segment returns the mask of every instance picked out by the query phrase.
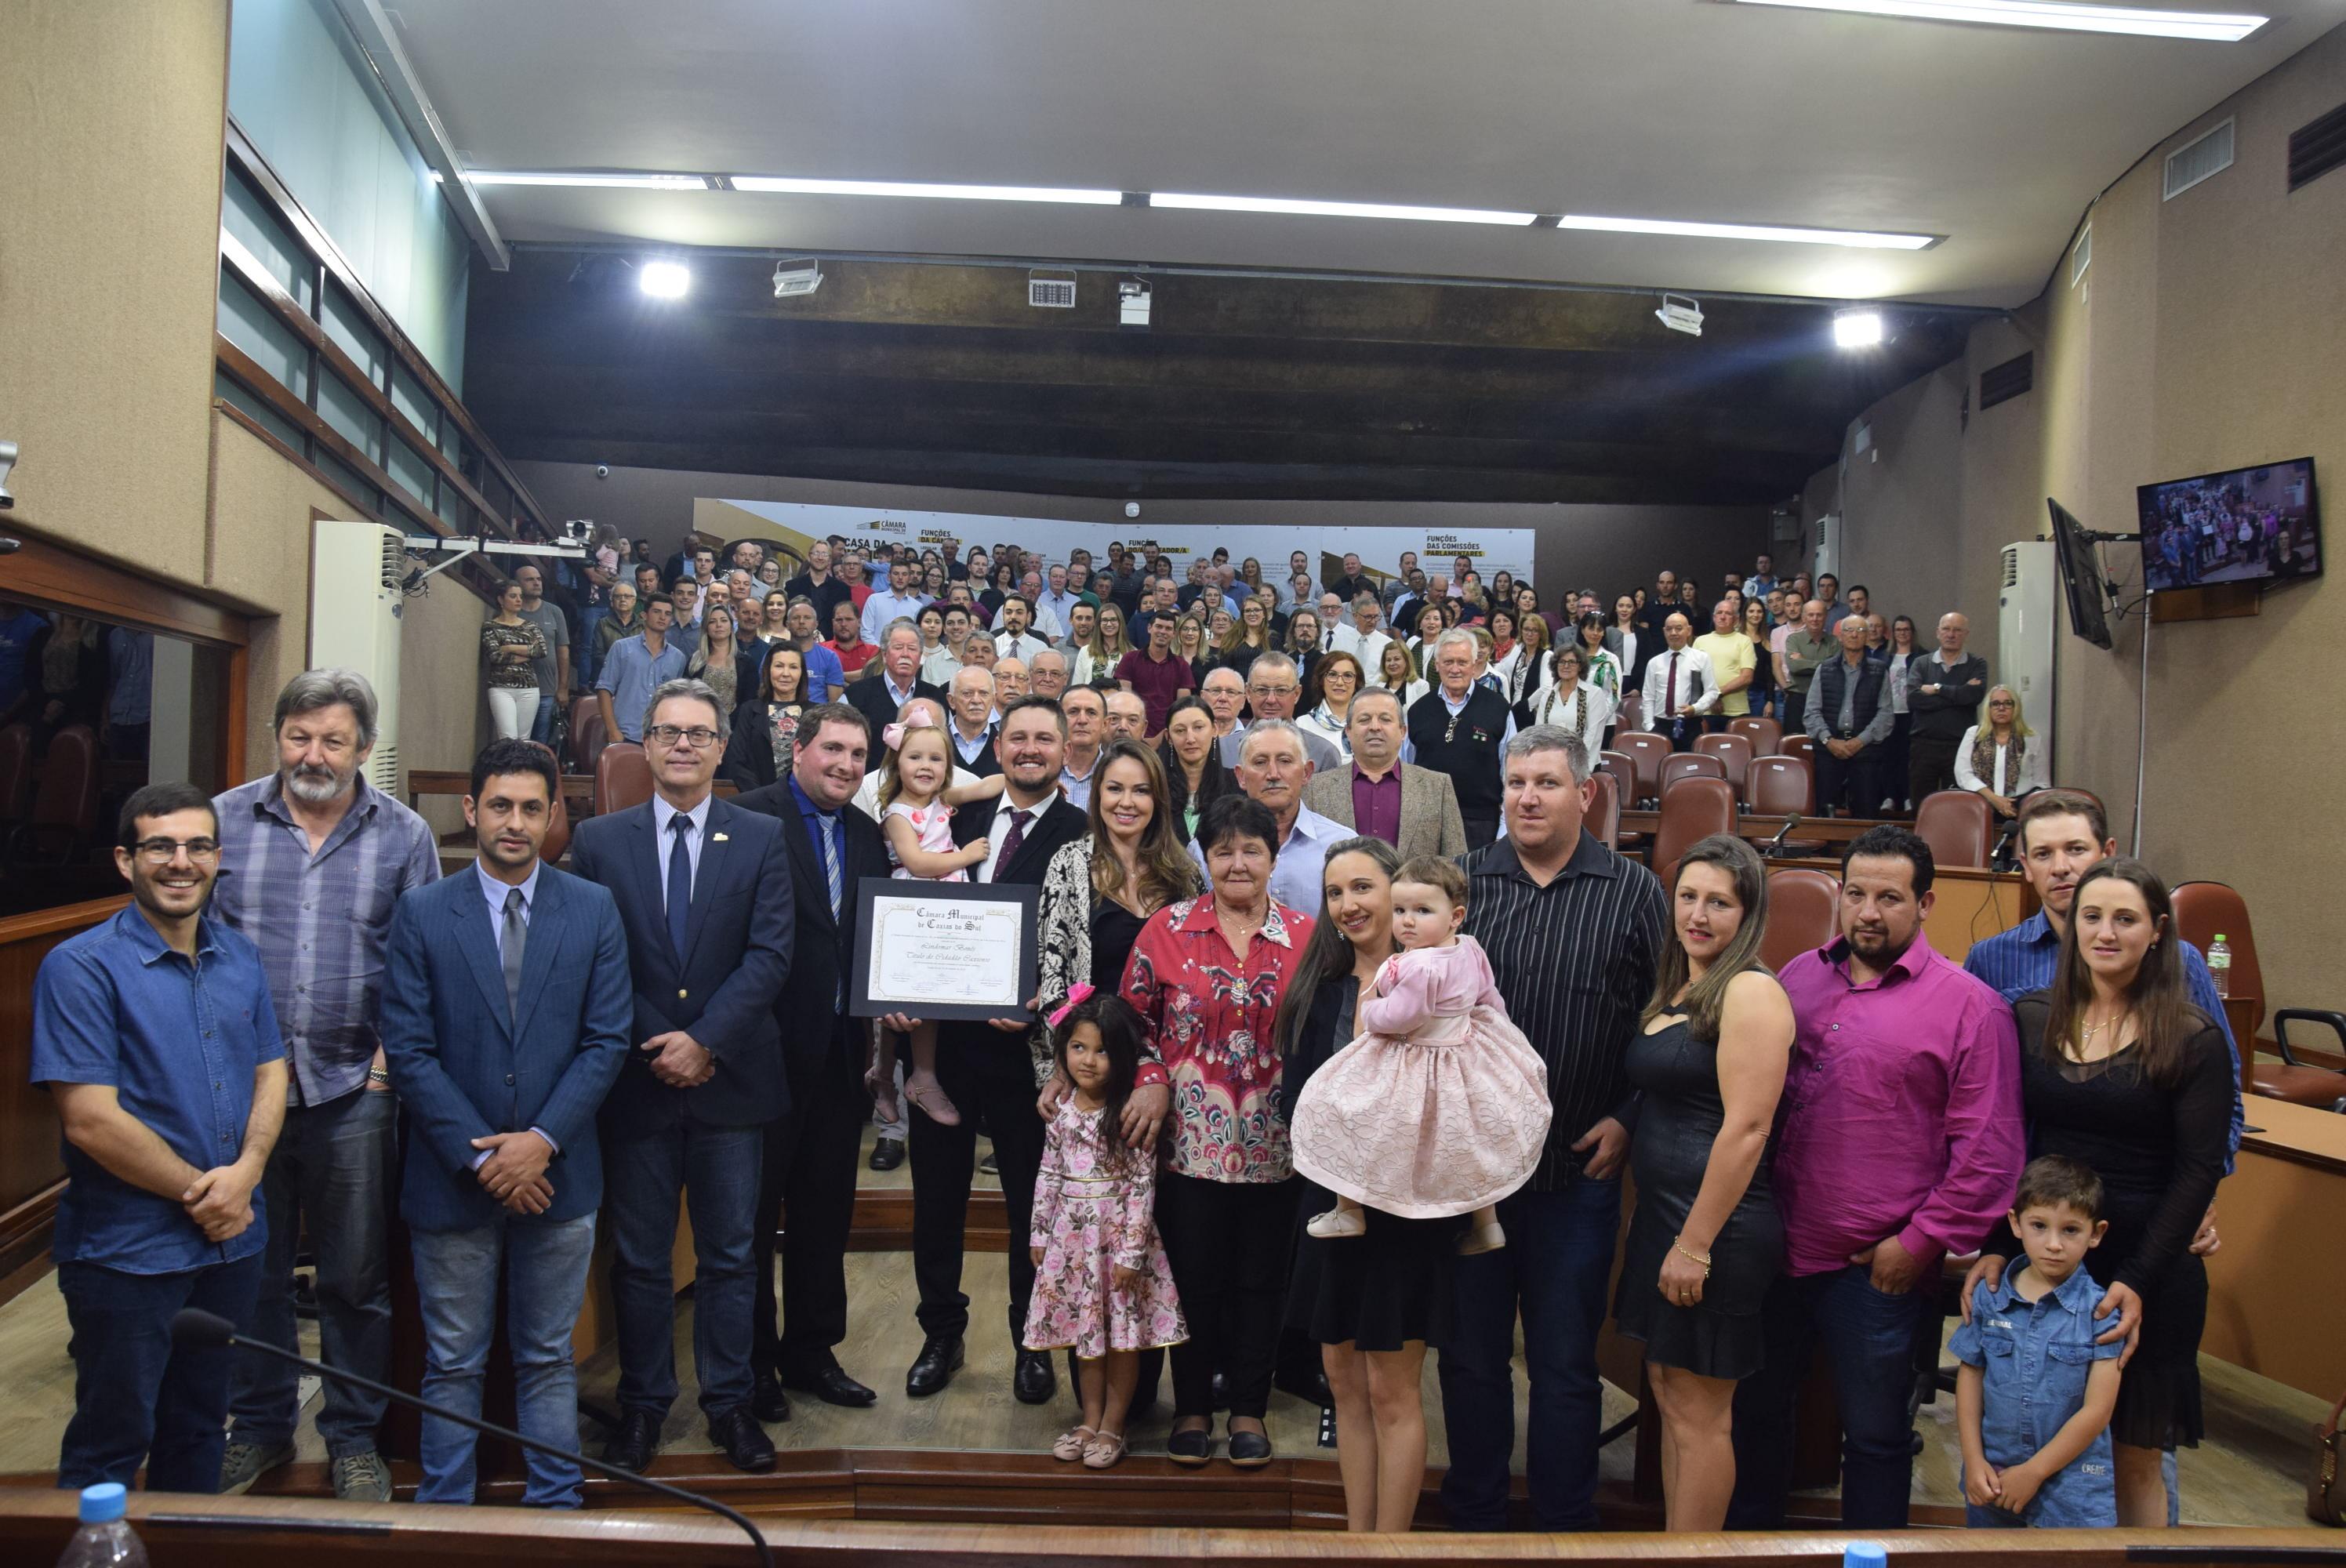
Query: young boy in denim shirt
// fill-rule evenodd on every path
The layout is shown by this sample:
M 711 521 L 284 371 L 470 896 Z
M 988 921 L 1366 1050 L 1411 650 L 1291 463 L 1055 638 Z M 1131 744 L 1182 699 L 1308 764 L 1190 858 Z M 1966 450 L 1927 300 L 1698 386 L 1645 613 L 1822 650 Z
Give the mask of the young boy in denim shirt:
M 2085 1256 L 2104 1236 L 2102 1184 L 2093 1170 L 2072 1159 L 2047 1156 L 2031 1161 L 2022 1174 L 2009 1223 L 2025 1252 L 2025 1264 L 2007 1270 L 1998 1287 L 1975 1286 L 1968 1320 L 1953 1334 L 1949 1349 L 1960 1364 L 1956 1390 L 1968 1525 L 1991 1528 L 2116 1526 L 2117 1522 L 2109 1425 L 2119 1386 L 2120 1341 L 2097 1345 L 2095 1314 L 2104 1290 L 2083 1268 Z

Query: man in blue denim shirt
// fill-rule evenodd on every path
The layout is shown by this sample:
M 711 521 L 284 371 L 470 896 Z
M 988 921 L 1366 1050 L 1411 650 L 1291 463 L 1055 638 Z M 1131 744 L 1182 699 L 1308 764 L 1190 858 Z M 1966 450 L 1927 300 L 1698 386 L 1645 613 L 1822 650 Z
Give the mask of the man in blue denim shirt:
M 1956 1392 L 1968 1525 L 1991 1528 L 2116 1526 L 2115 1472 L 2108 1427 L 2117 1395 L 2122 1342 L 2099 1344 L 2094 1312 L 2104 1292 L 2083 1267 L 2086 1255 L 2104 1235 L 2101 1180 L 2077 1161 L 2055 1156 L 2036 1158 L 2023 1172 L 2009 1222 L 2026 1253 L 2026 1265 L 2007 1271 L 2000 1284 L 1975 1286 L 1967 1319 L 1950 1340 L 1950 1352 L 1960 1364 Z
M 229 1349 L 174 1347 L 169 1329 L 175 1313 L 190 1307 L 234 1319 L 250 1308 L 267 1230 L 253 1201 L 286 1107 L 285 1053 L 261 961 L 252 943 L 203 912 L 219 870 L 219 821 L 206 795 L 190 784 L 165 782 L 136 791 L 120 814 L 116 862 L 133 891 L 131 907 L 51 951 L 35 983 L 31 1082 L 49 1087 L 62 1120 L 68 1184 L 59 1200 L 53 1252 L 70 1324 L 76 1408 L 60 1446 L 59 1485 L 131 1482 L 143 1461 L 148 1490 L 211 1493 L 220 1469 L 230 1369 Z

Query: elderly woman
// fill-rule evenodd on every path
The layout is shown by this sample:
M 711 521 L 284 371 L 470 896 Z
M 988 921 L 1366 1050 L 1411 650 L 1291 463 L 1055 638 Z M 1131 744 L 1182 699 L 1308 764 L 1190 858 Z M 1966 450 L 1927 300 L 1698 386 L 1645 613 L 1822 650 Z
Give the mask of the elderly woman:
M 1991 687 L 1981 707 L 1978 722 L 1964 732 L 1956 748 L 1954 772 L 1957 786 L 1984 799 L 2001 823 L 2008 824 L 2015 816 L 2020 799 L 2045 785 L 2043 748 L 2024 719 L 2016 692 L 2007 685 Z
M 1550 658 L 1551 684 L 1513 708 L 1518 730 L 1538 725 L 1558 725 L 1580 738 L 1592 759 L 1602 753 L 1605 736 L 1617 708 L 1612 695 L 1587 678 L 1590 656 L 1583 647 L 1568 645 L 1556 647 Z
M 1278 1103 L 1280 1065 L 1273 1027 L 1290 974 L 1311 933 L 1311 917 L 1281 905 L 1270 892 L 1278 824 L 1267 807 L 1232 795 L 1209 806 L 1198 833 L 1210 892 L 1167 906 L 1147 921 L 1126 969 L 1122 994 L 1135 1006 L 1172 1083 L 1171 1147 L 1158 1188 L 1156 1219 L 1193 1335 L 1172 1351 L 1176 1415 L 1168 1456 L 1183 1466 L 1202 1465 L 1210 1457 L 1214 1373 L 1224 1373 L 1229 1399 L 1228 1456 L 1234 1467 L 1260 1468 L 1273 1457 L 1263 1419 L 1270 1390 L 1296 1222 L 1297 1184 L 1290 1169 L 1287 1120 Z
M 1511 706 L 1534 698 L 1550 678 L 1549 658 L 1550 641 L 1545 622 L 1536 615 L 1519 616 L 1516 645 L 1504 657 L 1495 660 L 1492 669 Z

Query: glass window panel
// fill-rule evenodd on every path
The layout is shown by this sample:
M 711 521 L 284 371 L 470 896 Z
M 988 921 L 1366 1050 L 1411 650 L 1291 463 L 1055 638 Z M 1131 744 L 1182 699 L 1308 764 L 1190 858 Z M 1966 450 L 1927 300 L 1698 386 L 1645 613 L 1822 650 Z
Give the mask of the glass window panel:
M 230 272 L 222 270 L 217 315 L 218 331 L 259 364 L 261 370 L 298 394 L 306 397 L 310 371 L 310 352 L 299 336 L 276 315 L 273 310 Z
M 279 414 L 263 401 L 222 374 L 215 372 L 215 394 L 249 415 L 298 453 L 304 450 L 303 433 L 297 427 Z
M 320 448 L 313 455 L 312 461 L 323 472 L 362 504 L 372 510 L 380 510 L 382 504 L 380 494 L 372 484 L 330 453 Z
M 387 470 L 395 482 L 418 503 L 427 507 L 431 504 L 434 473 L 425 458 L 403 441 L 394 439 L 390 442 Z
M 306 250 L 282 225 L 268 201 L 241 177 L 232 173 L 224 185 L 222 225 L 291 296 L 306 313 L 314 307 L 314 267 Z
M 438 407 L 424 392 L 413 375 L 402 369 L 393 374 L 389 391 L 393 406 L 428 440 L 437 439 Z
M 344 384 L 337 374 L 321 375 L 315 406 L 330 426 L 353 443 L 371 460 L 380 464 L 383 459 L 383 423 L 357 392 Z
M 329 282 L 321 320 L 331 339 L 342 348 L 379 388 L 383 383 L 386 351 L 382 339 L 369 323 L 364 313 L 338 283 Z

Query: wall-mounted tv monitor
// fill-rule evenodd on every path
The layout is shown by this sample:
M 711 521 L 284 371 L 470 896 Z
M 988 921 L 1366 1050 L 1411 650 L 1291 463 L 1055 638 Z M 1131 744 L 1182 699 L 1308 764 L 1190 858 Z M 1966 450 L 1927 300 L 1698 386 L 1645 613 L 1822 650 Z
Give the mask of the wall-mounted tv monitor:
M 2056 547 L 2055 554 L 2072 632 L 2106 650 L 2114 646 L 2105 609 L 2105 586 L 2096 545 L 2078 520 L 2056 500 L 2047 498 Z
M 2137 490 L 2145 585 L 2154 593 L 2232 583 L 2277 584 L 2318 576 L 2321 566 L 2312 459 L 2309 458 L 2146 485 Z

